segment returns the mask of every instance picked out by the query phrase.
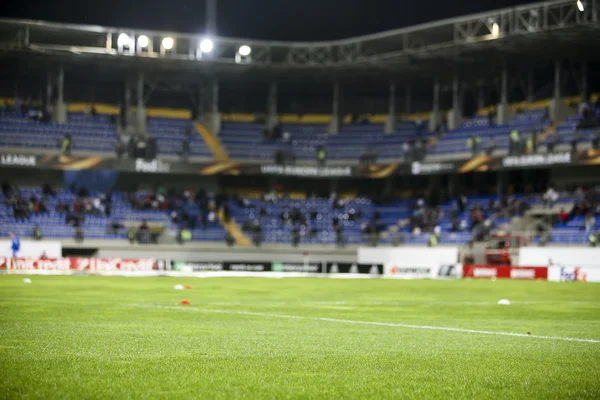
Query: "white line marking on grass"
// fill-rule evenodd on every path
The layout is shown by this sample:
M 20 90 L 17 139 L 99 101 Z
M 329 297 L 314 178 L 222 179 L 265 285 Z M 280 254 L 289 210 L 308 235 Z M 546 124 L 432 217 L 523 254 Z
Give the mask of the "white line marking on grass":
M 600 340 L 594 339 L 589 339 L 565 337 L 548 336 L 506 332 L 477 330 L 460 328 L 423 325 L 418 325 L 399 323 L 352 320 L 319 317 L 311 317 L 291 315 L 254 312 L 196 308 L 192 307 L 170 306 L 166 306 L 146 304 L 130 304 L 130 306 L 157 309 L 170 309 L 184 311 L 243 315 L 264 317 L 288 319 L 300 319 L 349 324 L 396 327 L 411 329 L 431 330 L 453 332 L 514 337 L 520 337 L 560 341 L 566 341 L 590 343 L 600 343 Z

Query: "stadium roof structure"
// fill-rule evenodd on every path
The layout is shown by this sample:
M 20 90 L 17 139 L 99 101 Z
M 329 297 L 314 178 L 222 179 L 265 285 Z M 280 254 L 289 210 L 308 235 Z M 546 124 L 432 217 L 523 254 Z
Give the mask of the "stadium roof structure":
M 182 74 L 202 73 L 219 76 L 262 76 L 272 78 L 289 78 L 336 79 L 348 76 L 377 76 L 403 80 L 436 75 L 442 77 L 459 72 L 468 74 L 470 70 L 516 62 L 523 64 L 564 58 L 592 61 L 600 55 L 600 0 L 555 0 L 460 17 L 374 34 L 333 41 L 311 42 L 282 42 L 220 37 L 210 37 L 212 46 L 201 48 L 205 36 L 170 32 L 56 23 L 37 21 L 0 19 L 0 57 L 29 57 L 36 55 L 63 64 L 91 62 L 109 69 L 121 68 L 128 69 L 177 71 Z

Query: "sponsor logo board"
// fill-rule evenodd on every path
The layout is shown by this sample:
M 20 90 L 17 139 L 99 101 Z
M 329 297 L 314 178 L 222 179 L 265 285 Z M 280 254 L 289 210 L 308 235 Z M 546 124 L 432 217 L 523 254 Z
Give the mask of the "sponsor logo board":
M 544 166 L 566 164 L 570 164 L 572 161 L 572 154 L 568 151 L 563 153 L 547 154 L 536 154 L 517 156 L 510 156 L 502 158 L 502 167 L 521 167 Z
M 294 166 L 290 165 L 286 166 L 278 165 L 261 165 L 260 170 L 262 174 L 291 176 L 310 177 L 347 177 L 352 176 L 352 169 L 350 166 L 332 167 L 301 166 Z
M 101 273 L 118 271 L 123 272 L 142 272 L 151 271 L 157 268 L 157 262 L 153 259 L 136 259 L 102 258 L 69 257 L 57 258 L 20 258 L 14 259 L 7 257 L 0 257 L 0 269 L 10 271 L 50 271 L 73 272 L 80 272 Z
M 170 171 L 170 164 L 156 159 L 148 161 L 139 158 L 135 160 L 135 172 L 154 173 L 165 173 Z
M 455 169 L 454 164 L 450 163 L 429 163 L 413 162 L 411 165 L 411 171 L 413 175 L 428 174 L 432 174 L 442 172 L 451 171 Z
M 348 263 L 328 263 L 326 266 L 326 271 L 330 274 L 359 274 L 382 275 L 383 273 L 383 264 L 370 264 Z
M 17 154 L 0 154 L 0 165 L 18 166 L 33 167 L 37 166 L 37 158 L 35 155 Z
M 548 267 L 521 267 L 507 266 L 485 265 L 475 265 L 465 264 L 463 267 L 463 277 L 468 278 L 490 279 L 493 278 L 521 279 L 529 280 L 538 279 L 548 280 Z

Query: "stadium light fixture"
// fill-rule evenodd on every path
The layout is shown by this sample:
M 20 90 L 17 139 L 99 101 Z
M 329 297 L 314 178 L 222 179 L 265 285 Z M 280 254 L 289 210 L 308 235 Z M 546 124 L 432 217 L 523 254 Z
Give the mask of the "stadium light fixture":
M 148 36 L 144 35 L 142 35 L 138 37 L 137 41 L 138 47 L 143 49 L 147 48 L 149 44 L 149 40 Z
M 165 50 L 169 50 L 173 49 L 174 45 L 174 39 L 171 37 L 164 37 L 162 40 L 162 46 Z
M 206 38 L 202 40 L 200 44 L 200 49 L 202 53 L 210 53 L 213 49 L 213 47 L 214 45 L 212 40 L 208 38 Z
M 499 24 L 496 22 L 494 22 L 492 26 L 492 32 L 491 32 L 493 37 L 496 38 L 499 36 L 500 30 Z
M 250 55 L 251 51 L 251 48 L 247 45 L 243 45 L 239 47 L 238 52 L 240 55 L 245 57 L 246 56 Z
M 583 12 L 585 9 L 584 3 L 580 0 L 577 0 L 577 6 L 580 12 Z
M 117 40 L 117 45 L 120 47 L 124 47 L 129 46 L 130 42 L 130 37 L 125 33 L 120 33 Z

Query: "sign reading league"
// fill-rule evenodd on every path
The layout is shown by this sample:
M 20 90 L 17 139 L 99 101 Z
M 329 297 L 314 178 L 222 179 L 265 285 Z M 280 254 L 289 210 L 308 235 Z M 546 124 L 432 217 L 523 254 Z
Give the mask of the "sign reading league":
M 0 154 L 0 165 L 7 165 L 18 166 L 33 167 L 37 165 L 37 159 L 35 155 L 11 154 Z

